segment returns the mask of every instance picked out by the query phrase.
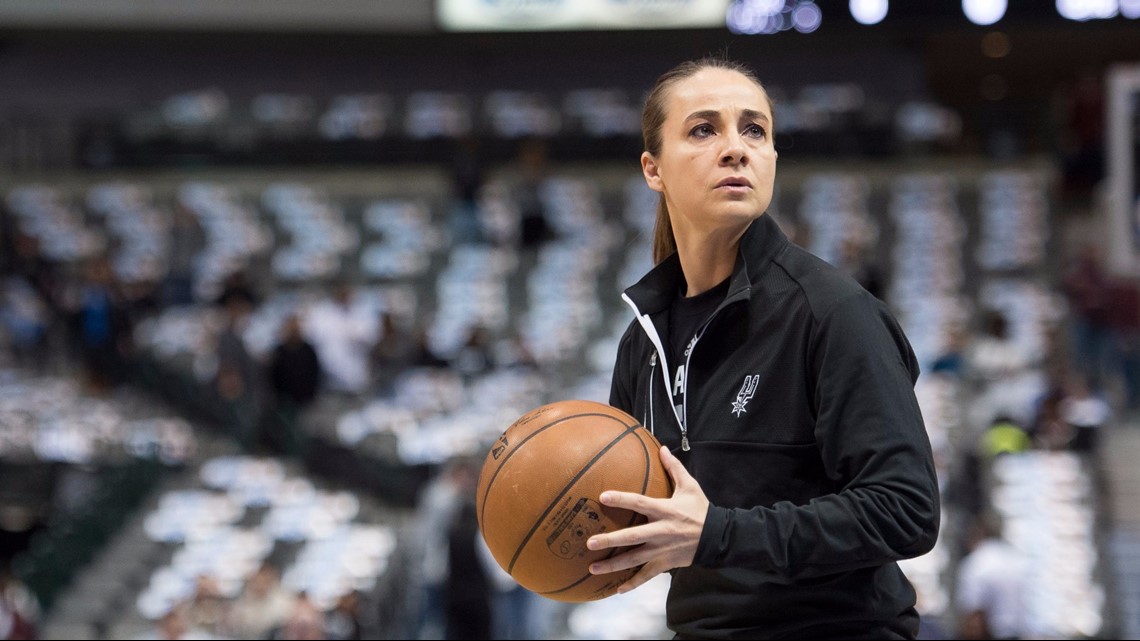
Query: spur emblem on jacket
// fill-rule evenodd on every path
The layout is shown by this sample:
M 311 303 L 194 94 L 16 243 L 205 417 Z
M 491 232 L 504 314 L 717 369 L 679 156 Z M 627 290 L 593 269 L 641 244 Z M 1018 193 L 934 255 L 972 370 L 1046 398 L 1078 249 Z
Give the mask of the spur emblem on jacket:
M 759 374 L 746 375 L 741 388 L 732 404 L 732 412 L 738 419 L 742 413 L 746 413 L 746 406 L 753 397 L 758 385 L 759 378 Z

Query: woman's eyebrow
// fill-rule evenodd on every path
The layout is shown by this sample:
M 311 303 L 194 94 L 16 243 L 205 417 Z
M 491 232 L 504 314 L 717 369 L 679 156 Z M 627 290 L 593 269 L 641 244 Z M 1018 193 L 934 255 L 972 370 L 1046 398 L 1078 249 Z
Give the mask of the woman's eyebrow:
M 688 115 L 686 121 L 697 119 L 701 119 L 715 121 L 719 121 L 721 117 L 720 111 L 712 110 L 698 110 Z M 766 123 L 769 122 L 768 116 L 763 112 L 751 109 L 745 109 L 741 111 L 742 120 L 758 120 Z
M 721 117 L 719 112 L 715 110 L 699 110 L 688 115 L 685 121 L 699 119 L 718 121 Z
M 743 120 L 758 120 L 766 123 L 769 122 L 769 117 L 764 113 L 759 111 L 748 109 L 742 111 Z

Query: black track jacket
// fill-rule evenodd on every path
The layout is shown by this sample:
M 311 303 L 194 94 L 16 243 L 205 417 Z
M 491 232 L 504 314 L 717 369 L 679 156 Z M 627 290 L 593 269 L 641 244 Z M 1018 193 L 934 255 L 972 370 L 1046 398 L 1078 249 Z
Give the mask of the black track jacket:
M 668 378 L 675 365 L 665 366 L 668 310 L 682 277 L 676 254 L 661 263 L 622 296 L 638 315 L 620 341 L 609 403 L 635 416 L 681 459 L 711 501 L 693 566 L 674 570 L 667 606 L 668 626 L 682 638 L 913 638 L 918 626 L 914 591 L 895 561 L 931 551 L 939 531 L 940 503 L 930 444 L 913 390 L 919 369 L 908 340 L 886 307 L 844 273 L 790 242 L 770 216 L 763 215 L 745 233 L 726 297 L 699 332 L 686 367 L 684 405 L 679 417 L 672 406 Z M 681 421 L 686 418 L 689 451 L 683 451 Z

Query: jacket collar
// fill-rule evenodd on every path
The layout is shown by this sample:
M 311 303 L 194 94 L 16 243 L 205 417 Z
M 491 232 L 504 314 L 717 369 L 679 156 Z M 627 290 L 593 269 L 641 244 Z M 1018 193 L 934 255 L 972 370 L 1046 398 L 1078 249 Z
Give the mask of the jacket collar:
M 769 214 L 764 214 L 750 224 L 741 239 L 737 257 L 726 298 L 721 306 L 740 300 L 750 300 L 752 282 L 772 261 L 788 242 L 786 236 Z M 665 310 L 671 305 L 682 277 L 681 267 L 678 255 L 674 253 L 656 266 L 637 283 L 625 290 L 625 294 L 634 302 L 641 313 L 652 314 Z

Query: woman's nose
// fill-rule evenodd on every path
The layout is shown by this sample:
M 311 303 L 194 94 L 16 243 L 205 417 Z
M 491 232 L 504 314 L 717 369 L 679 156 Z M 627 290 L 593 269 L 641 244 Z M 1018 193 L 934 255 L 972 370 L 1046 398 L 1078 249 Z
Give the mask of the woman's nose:
M 726 146 L 722 153 L 721 164 L 733 165 L 737 164 L 744 165 L 748 164 L 749 159 L 746 148 L 740 135 L 738 134 L 729 134 L 726 142 Z

